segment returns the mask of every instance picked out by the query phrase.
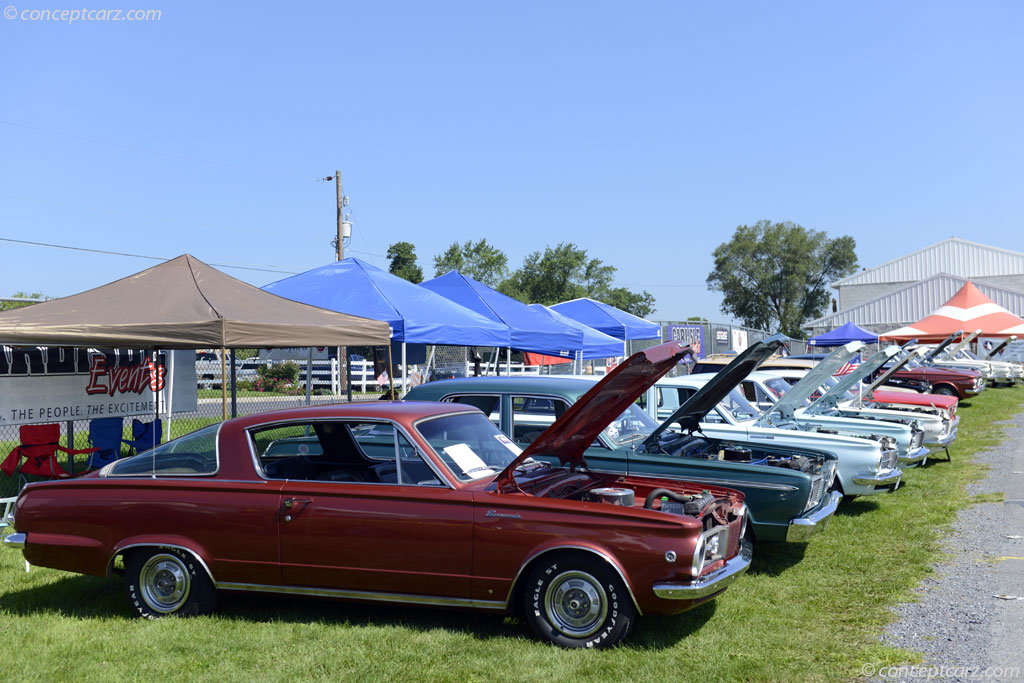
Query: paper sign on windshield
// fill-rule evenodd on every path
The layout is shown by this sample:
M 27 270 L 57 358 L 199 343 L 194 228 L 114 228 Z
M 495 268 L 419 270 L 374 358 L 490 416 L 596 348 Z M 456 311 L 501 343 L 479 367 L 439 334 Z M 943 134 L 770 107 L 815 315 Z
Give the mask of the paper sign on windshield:
M 464 473 L 472 477 L 485 476 L 493 470 L 465 443 L 461 443 L 443 448 L 443 450 L 456 464 Z

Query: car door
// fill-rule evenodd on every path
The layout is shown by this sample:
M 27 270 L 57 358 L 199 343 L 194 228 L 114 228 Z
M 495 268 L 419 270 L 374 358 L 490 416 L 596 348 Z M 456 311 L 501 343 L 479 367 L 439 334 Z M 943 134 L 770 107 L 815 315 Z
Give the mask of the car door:
M 346 593 L 369 594 L 406 594 L 413 603 L 418 595 L 457 599 L 469 597 L 472 554 L 472 496 L 454 488 L 425 460 L 403 431 L 390 421 L 334 420 L 324 423 L 288 425 L 306 430 L 306 436 L 286 437 L 309 441 L 290 471 L 285 467 L 275 467 L 264 451 L 257 450 L 271 475 L 284 476 L 279 522 L 282 579 L 285 585 L 332 589 Z

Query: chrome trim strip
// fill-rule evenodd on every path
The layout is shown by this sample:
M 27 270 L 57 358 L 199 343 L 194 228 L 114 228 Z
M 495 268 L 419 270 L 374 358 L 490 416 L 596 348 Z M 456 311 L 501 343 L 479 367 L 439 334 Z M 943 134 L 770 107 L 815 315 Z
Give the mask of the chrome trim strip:
M 752 559 L 752 547 L 750 543 L 743 541 L 739 552 L 720 569 L 712 573 L 697 579 L 688 584 L 676 583 L 654 584 L 653 591 L 656 596 L 662 599 L 673 600 L 696 600 L 711 596 L 724 590 L 740 576 L 748 570 Z
M 791 520 L 787 529 L 786 542 L 797 543 L 808 541 L 815 533 L 826 528 L 830 519 L 836 511 L 843 495 L 837 491 L 832 491 L 828 502 L 821 509 L 807 516 Z
M 433 596 L 338 589 L 294 586 L 280 586 L 229 582 L 215 583 L 215 587 L 220 590 L 232 590 L 252 592 L 274 593 L 315 597 L 325 597 L 382 602 L 440 606 L 467 607 L 479 609 L 504 610 L 506 606 L 502 601 L 485 601 L 466 598 L 449 598 Z
M 594 554 L 605 561 L 616 571 L 626 588 L 632 600 L 638 616 L 642 616 L 642 612 L 629 582 L 616 563 L 606 554 L 588 547 L 572 544 L 564 544 L 541 551 L 529 556 L 521 565 L 510 585 L 509 591 L 505 600 L 505 606 L 508 607 L 515 588 L 524 569 L 536 559 L 550 552 L 562 550 L 581 550 Z
M 113 554 L 108 561 L 106 575 L 110 576 L 112 573 L 114 561 L 118 555 L 122 554 L 127 550 L 143 547 L 156 548 L 171 548 L 180 550 L 189 553 L 203 568 L 212 582 L 216 583 L 211 571 L 201 556 L 196 552 L 190 548 L 174 544 L 160 543 L 152 542 L 150 543 L 140 543 L 128 545 L 118 549 Z
M 650 473 L 631 472 L 625 476 L 636 477 L 643 477 L 661 479 L 668 479 L 710 484 L 731 488 L 741 486 L 752 488 L 788 492 L 798 490 L 798 487 L 786 484 L 751 482 L 740 480 L 719 479 L 703 477 L 694 477 L 683 475 L 674 475 Z
M 22 549 L 25 547 L 27 540 L 27 534 L 18 532 L 17 533 L 13 533 L 3 537 L 2 543 L 4 547 L 8 547 L 14 549 Z
M 859 485 L 883 486 L 900 482 L 902 475 L 902 470 L 895 468 L 883 474 L 871 475 L 862 475 L 853 477 L 853 483 Z

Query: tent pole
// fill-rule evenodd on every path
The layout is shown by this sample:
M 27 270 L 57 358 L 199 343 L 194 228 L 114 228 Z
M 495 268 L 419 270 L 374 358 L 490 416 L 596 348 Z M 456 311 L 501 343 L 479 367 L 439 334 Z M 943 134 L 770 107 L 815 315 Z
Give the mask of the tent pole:
M 394 371 L 390 342 L 387 347 L 388 351 L 388 368 L 389 390 L 389 400 L 393 400 L 395 398 L 394 381 Z
M 311 391 L 313 379 L 313 347 L 308 347 L 306 369 L 305 402 L 307 406 L 311 404 Z
M 403 375 L 401 384 L 403 397 L 408 390 L 407 382 L 408 370 L 407 366 L 406 343 L 404 340 L 402 343 L 402 363 Z
M 170 351 L 168 357 L 168 363 L 166 373 L 166 378 L 167 395 L 166 408 L 168 415 L 166 432 L 169 441 L 171 433 L 171 428 L 173 401 L 173 379 L 174 357 L 174 352 Z M 159 374 L 159 367 L 157 369 Z
M 506 372 L 506 376 L 511 376 L 511 348 L 507 346 L 507 353 Z
M 221 377 L 222 391 L 222 420 L 226 421 L 228 417 L 227 386 L 227 375 L 226 352 L 226 348 L 222 345 L 220 350 L 221 368 L 222 375 Z

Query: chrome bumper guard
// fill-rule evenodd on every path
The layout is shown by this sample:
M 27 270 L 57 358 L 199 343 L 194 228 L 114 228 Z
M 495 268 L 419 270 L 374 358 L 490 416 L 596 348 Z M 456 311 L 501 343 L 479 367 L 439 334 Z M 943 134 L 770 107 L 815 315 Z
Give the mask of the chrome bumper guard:
M 921 446 L 909 452 L 905 455 L 898 456 L 899 463 L 904 465 L 911 464 L 915 464 L 925 460 L 930 452 L 928 448 L 924 446 Z
M 838 505 L 842 498 L 842 494 L 837 491 L 832 491 L 828 501 L 821 509 L 807 516 L 791 520 L 787 529 L 786 542 L 796 543 L 808 541 L 815 533 L 826 528 L 830 519 L 837 509 Z
M 25 547 L 26 539 L 26 533 L 13 533 L 3 537 L 3 546 L 15 549 L 22 549 Z
M 854 477 L 853 482 L 858 485 L 883 486 L 894 484 L 898 485 L 902 477 L 903 472 L 898 467 L 880 474 L 874 475 L 863 475 Z
M 656 584 L 653 588 L 655 595 L 661 599 L 678 600 L 697 600 L 713 595 L 725 589 L 738 577 L 747 571 L 752 559 L 752 545 L 748 542 L 742 541 L 738 554 L 726 562 L 725 566 L 710 574 L 701 577 L 689 583 L 670 583 Z

